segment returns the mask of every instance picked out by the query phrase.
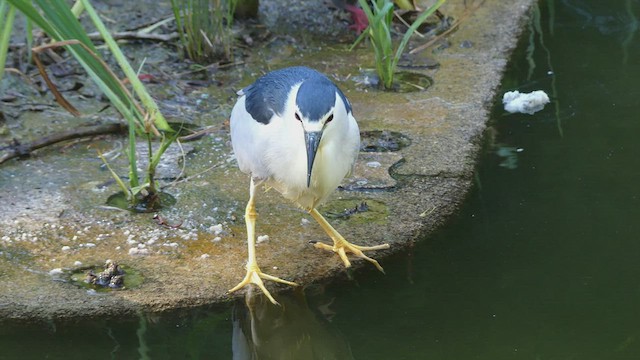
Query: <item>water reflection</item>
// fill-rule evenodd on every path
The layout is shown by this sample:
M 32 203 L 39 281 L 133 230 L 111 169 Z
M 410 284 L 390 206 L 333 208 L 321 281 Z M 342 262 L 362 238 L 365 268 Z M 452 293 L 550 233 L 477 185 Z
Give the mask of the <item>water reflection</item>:
M 330 303 L 317 307 L 315 312 L 309 307 L 304 291 L 300 290 L 295 291 L 291 296 L 279 296 L 280 306 L 273 305 L 266 297 L 248 290 L 244 303 L 237 303 L 233 310 L 232 322 L 233 326 L 232 347 L 234 360 L 275 359 L 283 360 L 292 359 L 354 359 L 349 345 L 343 336 L 330 326 L 329 320 L 332 314 L 329 308 Z

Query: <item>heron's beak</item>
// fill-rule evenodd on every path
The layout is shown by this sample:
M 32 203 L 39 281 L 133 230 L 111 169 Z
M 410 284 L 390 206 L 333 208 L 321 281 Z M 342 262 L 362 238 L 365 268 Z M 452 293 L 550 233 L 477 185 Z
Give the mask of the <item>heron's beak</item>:
M 315 158 L 321 139 L 322 135 L 322 131 L 308 131 L 310 132 L 304 131 L 307 155 L 308 174 L 307 175 L 307 186 L 309 187 L 310 185 L 312 170 Z

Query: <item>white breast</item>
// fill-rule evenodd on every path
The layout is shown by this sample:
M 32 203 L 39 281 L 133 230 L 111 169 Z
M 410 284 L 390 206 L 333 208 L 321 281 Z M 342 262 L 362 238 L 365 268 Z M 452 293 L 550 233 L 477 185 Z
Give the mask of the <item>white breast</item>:
M 301 207 L 310 210 L 326 200 L 352 168 L 358 153 L 360 141 L 358 125 L 353 116 L 348 114 L 340 96 L 336 96 L 334 120 L 325 127 L 314 163 L 310 186 L 307 188 L 307 160 L 304 134 L 301 123 L 294 119 L 294 114 L 285 112 L 282 116 L 274 115 L 269 124 L 262 124 L 252 119 L 245 109 L 244 97 L 240 98 L 232 111 L 230 123 L 233 148 L 240 168 L 243 172 L 248 173 L 255 179 L 264 180 L 267 185 L 277 190 L 286 198 L 298 203 Z M 289 101 L 294 101 L 297 88 L 289 95 Z M 287 104 L 286 109 L 294 109 L 293 104 Z

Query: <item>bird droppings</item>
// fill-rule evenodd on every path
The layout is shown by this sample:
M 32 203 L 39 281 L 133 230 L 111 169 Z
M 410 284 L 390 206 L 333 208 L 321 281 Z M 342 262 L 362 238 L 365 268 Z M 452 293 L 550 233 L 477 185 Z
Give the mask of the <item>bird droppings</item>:
M 360 67 L 372 66 L 369 49 L 359 48 L 351 53 L 325 46 L 320 52 L 312 41 L 299 46 L 288 36 L 260 48 L 261 56 L 246 58 L 245 64 L 216 74 L 224 84 L 194 92 L 179 92 L 181 119 L 210 127 L 209 133 L 190 144 L 195 148 L 183 160 L 181 154 L 166 162 L 173 177 L 184 168 L 183 181 L 160 177 L 158 181 L 177 201 L 175 205 L 162 210 L 162 217 L 183 225 L 176 229 L 157 224 L 150 214 L 135 214 L 100 207 L 117 188 L 97 157 L 95 149 L 115 149 L 125 138 L 114 136 L 87 139 L 88 143 L 69 144 L 62 153 L 53 149 L 40 149 L 27 160 L 3 163 L 0 173 L 0 293 L 0 317 L 15 318 L 121 315 L 139 310 L 160 311 L 176 307 L 200 305 L 229 299 L 227 291 L 238 279 L 239 269 L 246 261 L 246 235 L 243 215 L 249 180 L 239 172 L 229 142 L 227 121 L 232 104 L 229 89 L 245 87 L 266 69 L 303 64 L 319 69 L 340 84 L 352 104 L 362 132 L 362 150 L 352 178 L 347 179 L 319 212 L 341 214 L 365 201 L 370 210 L 331 220 L 333 225 L 350 241 L 371 245 L 387 241 L 397 250 L 420 234 L 432 232 L 454 211 L 472 182 L 473 166 L 487 114 L 506 63 L 505 58 L 514 44 L 520 20 L 533 0 L 517 0 L 513 2 L 485 2 L 452 36 L 473 42 L 471 50 L 454 46 L 436 54 L 439 69 L 424 71 L 435 79 L 428 91 L 404 94 L 376 91 L 362 92 L 350 78 L 360 73 Z M 277 266 L 278 276 L 305 284 L 344 272 L 342 265 L 307 244 L 311 240 L 330 242 L 315 221 L 302 220 L 307 214 L 270 191 L 258 191 L 259 232 L 273 238 L 257 250 L 266 269 Z M 121 260 L 146 277 L 141 286 L 132 288 L 127 277 L 126 290 L 105 295 L 92 289 L 64 286 L 65 267 L 80 261 L 82 283 L 87 264 L 100 264 L 108 258 Z M 19 128 L 36 129 L 47 123 L 51 132 L 78 126 L 87 121 L 55 111 L 56 122 L 51 122 L 52 111 L 21 113 Z M 165 92 L 168 84 L 154 84 L 151 90 L 163 106 L 172 109 L 175 88 Z M 126 157 L 121 155 L 110 163 L 120 175 L 127 175 Z M 460 2 L 448 2 L 454 18 L 464 12 Z M 104 122 L 118 119 L 112 108 L 100 113 Z M 210 96 L 196 107 L 185 106 L 204 92 Z M 282 55 L 281 43 L 305 56 Z M 53 267 L 63 271 L 56 280 L 46 276 Z M 158 66 L 173 61 L 171 54 L 157 61 Z M 420 218 L 421 213 L 434 207 L 438 210 Z M 99 265 L 95 266 L 96 273 L 104 270 Z M 200 261 L 203 254 L 209 255 L 206 261 Z M 366 165 L 379 162 L 379 168 Z

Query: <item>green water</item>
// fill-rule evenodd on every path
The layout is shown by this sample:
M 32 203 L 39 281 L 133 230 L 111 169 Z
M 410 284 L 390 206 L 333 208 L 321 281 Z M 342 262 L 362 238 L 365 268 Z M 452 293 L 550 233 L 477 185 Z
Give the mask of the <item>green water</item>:
M 639 118 L 640 38 L 637 33 L 640 1 L 549 0 L 540 2 L 540 10 L 517 48 L 500 92 L 546 90 L 553 102 L 537 115 L 506 115 L 496 103 L 486 147 L 480 159 L 475 186 L 462 209 L 440 232 L 418 243 L 412 250 L 383 260 L 386 277 L 368 268 L 353 275 L 351 279 L 309 287 L 304 294 L 279 294 L 282 309 L 258 302 L 250 313 L 242 301 L 234 305 L 119 320 L 3 326 L 0 330 L 0 359 L 234 359 L 260 358 L 267 359 L 640 359 L 640 166 Z

